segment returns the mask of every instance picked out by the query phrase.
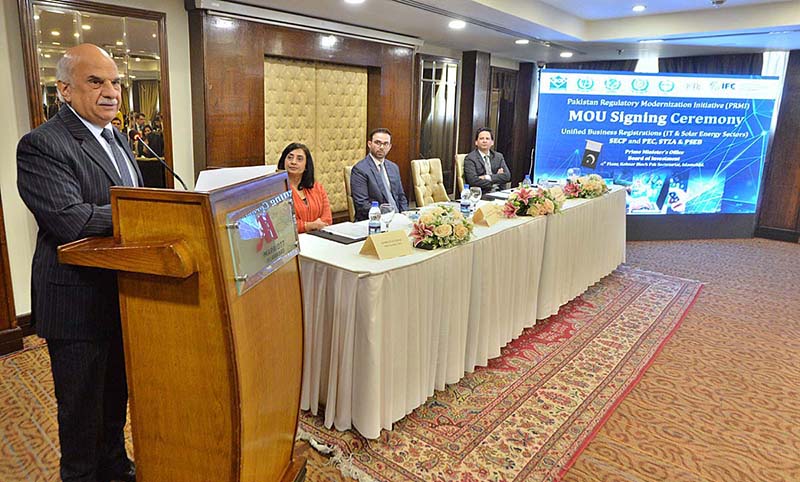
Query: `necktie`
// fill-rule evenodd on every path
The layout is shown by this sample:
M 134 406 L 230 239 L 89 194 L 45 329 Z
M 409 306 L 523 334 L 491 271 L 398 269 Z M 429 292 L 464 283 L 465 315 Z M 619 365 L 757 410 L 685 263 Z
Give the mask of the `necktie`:
M 490 159 L 488 155 L 484 156 L 483 155 L 485 165 L 486 173 L 486 174 L 491 175 L 492 173 L 492 171 Z
M 118 170 L 124 186 L 133 187 L 134 185 L 128 166 L 128 164 L 123 154 L 120 150 L 115 139 L 110 129 L 106 128 L 102 131 L 101 135 L 109 144 Z
M 397 205 L 392 194 L 390 185 L 388 180 L 388 176 L 385 167 L 385 161 L 381 163 L 381 177 L 383 180 L 385 194 L 389 203 L 393 206 L 396 212 L 398 209 Z

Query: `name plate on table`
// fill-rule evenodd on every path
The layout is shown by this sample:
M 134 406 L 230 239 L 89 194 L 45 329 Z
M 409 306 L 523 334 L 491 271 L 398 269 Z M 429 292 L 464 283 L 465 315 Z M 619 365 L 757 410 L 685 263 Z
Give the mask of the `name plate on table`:
M 226 220 L 232 258 L 234 277 L 238 294 L 242 295 L 274 271 L 281 267 L 300 251 L 294 218 L 291 191 L 286 191 L 271 198 L 228 214 Z
M 487 204 L 477 209 L 473 216 L 473 224 L 481 224 L 487 226 L 491 226 L 502 219 L 502 212 L 500 206 L 493 204 Z
M 374 255 L 381 259 L 389 259 L 409 255 L 413 252 L 409 238 L 404 230 L 397 230 L 384 233 L 371 235 L 367 238 L 360 252 L 363 255 Z

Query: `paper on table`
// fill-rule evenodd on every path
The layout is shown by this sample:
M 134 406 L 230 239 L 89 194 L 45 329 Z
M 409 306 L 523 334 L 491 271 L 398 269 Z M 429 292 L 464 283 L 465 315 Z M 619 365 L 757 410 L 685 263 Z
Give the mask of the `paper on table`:
M 513 191 L 513 189 L 508 189 L 504 190 L 485 194 L 487 195 L 485 196 L 489 198 L 500 199 L 508 199 L 508 198 Z
M 195 184 L 195 191 L 209 191 L 275 172 L 277 168 L 275 165 L 261 165 L 259 166 L 249 166 L 228 168 L 212 169 L 201 171 Z
M 345 222 L 327 226 L 321 230 L 350 239 L 360 239 L 365 238 L 368 234 L 368 227 L 366 223 L 359 223 Z

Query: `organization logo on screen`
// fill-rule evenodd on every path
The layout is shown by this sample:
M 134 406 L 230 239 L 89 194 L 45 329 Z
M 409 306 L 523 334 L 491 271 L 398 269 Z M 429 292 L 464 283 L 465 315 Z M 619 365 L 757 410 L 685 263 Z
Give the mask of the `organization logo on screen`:
M 559 75 L 557 75 L 550 78 L 550 89 L 557 90 L 566 90 L 567 86 L 567 78 Z
M 593 89 L 594 85 L 594 80 L 586 78 L 582 78 L 578 79 L 577 84 L 578 88 L 583 91 L 589 91 Z
M 658 83 L 658 87 L 661 92 L 667 93 L 673 91 L 675 87 L 675 83 L 673 81 L 669 80 L 663 80 Z
M 618 79 L 614 78 L 609 78 L 604 81 L 604 85 L 607 90 L 611 92 L 613 92 L 618 91 L 621 87 L 621 83 Z
M 631 84 L 633 91 L 641 93 L 647 91 L 649 86 L 649 81 L 645 79 L 634 79 Z
M 709 84 L 712 91 L 722 91 L 735 90 L 736 86 L 736 82 L 729 82 L 713 81 Z

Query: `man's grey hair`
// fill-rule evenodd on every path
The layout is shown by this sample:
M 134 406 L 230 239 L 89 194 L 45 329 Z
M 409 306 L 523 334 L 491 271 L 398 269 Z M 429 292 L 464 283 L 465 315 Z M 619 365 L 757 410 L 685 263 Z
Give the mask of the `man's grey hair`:
M 72 76 L 76 59 L 75 57 L 69 54 L 66 54 L 59 59 L 56 68 L 56 80 L 68 84 L 72 84 Z M 62 102 L 66 102 L 61 93 L 60 89 L 57 88 L 57 98 Z

